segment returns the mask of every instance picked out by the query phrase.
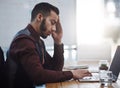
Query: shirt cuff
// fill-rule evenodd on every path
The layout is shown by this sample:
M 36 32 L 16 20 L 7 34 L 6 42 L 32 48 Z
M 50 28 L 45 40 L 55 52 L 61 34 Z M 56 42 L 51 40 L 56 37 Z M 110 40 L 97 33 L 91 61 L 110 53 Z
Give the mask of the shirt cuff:
M 56 51 L 60 51 L 64 52 L 64 44 L 63 43 L 61 44 L 55 44 L 54 42 L 54 47 L 55 51 L 58 50 Z

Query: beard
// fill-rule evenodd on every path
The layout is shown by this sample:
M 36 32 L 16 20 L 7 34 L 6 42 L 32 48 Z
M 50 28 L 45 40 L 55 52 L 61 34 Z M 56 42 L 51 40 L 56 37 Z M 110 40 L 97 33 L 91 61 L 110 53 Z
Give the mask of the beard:
M 45 25 L 46 19 L 42 19 L 44 20 L 42 21 L 39 29 L 40 29 L 41 37 L 45 39 L 46 38 L 48 37 L 43 33 L 46 31 L 46 26 Z

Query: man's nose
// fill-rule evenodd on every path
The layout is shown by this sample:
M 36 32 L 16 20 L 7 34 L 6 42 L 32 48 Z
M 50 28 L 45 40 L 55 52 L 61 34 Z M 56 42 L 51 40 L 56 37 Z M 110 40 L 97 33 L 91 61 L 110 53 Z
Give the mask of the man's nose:
M 53 26 L 52 29 L 52 31 L 56 31 L 56 26 Z

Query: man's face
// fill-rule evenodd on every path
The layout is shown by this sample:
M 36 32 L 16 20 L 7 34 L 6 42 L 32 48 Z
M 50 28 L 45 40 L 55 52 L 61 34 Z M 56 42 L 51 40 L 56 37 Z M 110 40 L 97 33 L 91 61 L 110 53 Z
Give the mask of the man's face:
M 50 15 L 43 19 L 40 25 L 40 36 L 43 38 L 48 38 L 46 37 L 52 34 L 52 33 L 56 31 L 56 23 L 58 19 L 58 15 L 53 11 L 51 11 Z

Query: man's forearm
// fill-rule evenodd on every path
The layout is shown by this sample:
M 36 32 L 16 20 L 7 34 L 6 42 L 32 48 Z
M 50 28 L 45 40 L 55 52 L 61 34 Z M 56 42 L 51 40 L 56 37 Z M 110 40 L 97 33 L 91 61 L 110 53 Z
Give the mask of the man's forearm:
M 64 57 L 63 52 L 64 54 L 64 47 L 63 49 L 64 45 L 62 44 L 60 45 L 54 44 L 54 53 L 53 60 L 54 58 L 54 63 L 56 70 L 62 70 L 64 63 Z

